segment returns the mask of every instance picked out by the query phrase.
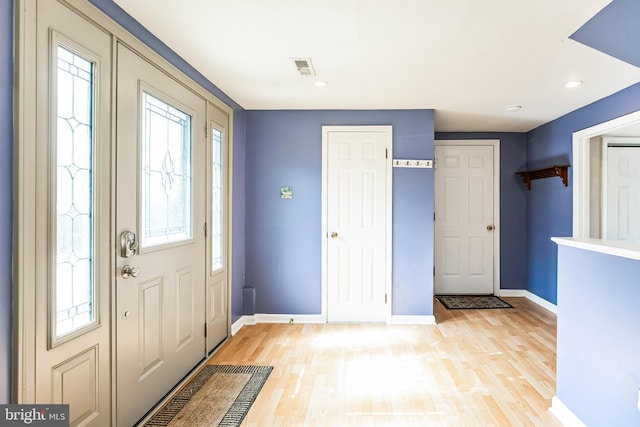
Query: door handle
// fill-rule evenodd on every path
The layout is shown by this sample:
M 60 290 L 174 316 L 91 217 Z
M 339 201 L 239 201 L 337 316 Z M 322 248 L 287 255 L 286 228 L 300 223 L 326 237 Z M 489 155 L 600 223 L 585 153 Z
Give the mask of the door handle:
M 121 235 L 121 256 L 124 258 L 129 258 L 135 256 L 138 252 L 138 247 L 139 245 L 134 232 L 128 231 L 124 231 Z
M 338 237 L 338 233 L 336 232 L 332 232 L 331 235 L 332 238 L 334 239 Z
M 486 227 L 488 231 L 490 231 L 494 230 L 494 226 L 493 225 L 489 225 Z
M 140 270 L 138 267 L 134 267 L 129 265 L 124 265 L 122 268 L 121 273 L 121 277 L 125 279 L 138 277 Z

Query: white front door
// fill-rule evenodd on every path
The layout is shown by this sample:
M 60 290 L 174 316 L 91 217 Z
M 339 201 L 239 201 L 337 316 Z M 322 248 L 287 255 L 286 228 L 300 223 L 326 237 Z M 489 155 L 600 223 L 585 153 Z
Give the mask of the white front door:
M 123 45 L 117 44 L 117 104 L 116 241 L 118 247 L 115 314 L 116 318 L 116 409 L 118 425 L 131 425 L 143 416 L 205 356 L 205 152 L 206 101 L 177 82 Z
M 387 266 L 390 253 L 388 249 L 390 192 L 390 160 L 386 154 L 391 151 L 391 128 L 323 127 L 323 136 L 326 164 L 326 243 L 327 320 L 331 322 L 383 322 L 387 320 Z
M 494 150 L 493 146 L 435 145 L 435 200 L 434 285 L 436 294 L 490 294 L 494 292 Z
M 603 238 L 611 240 L 640 241 L 640 146 L 607 146 L 607 175 L 606 179 L 607 184 L 605 197 L 605 223 L 603 229 L 605 233 Z
M 36 133 L 35 145 L 22 151 L 27 158 L 35 154 L 35 164 L 29 164 L 25 172 L 35 175 L 35 186 L 20 188 L 22 200 L 34 200 L 33 208 L 23 220 L 29 229 L 20 237 L 22 250 L 14 254 L 19 258 L 24 257 L 32 263 L 27 269 L 34 268 L 35 294 L 20 292 L 25 301 L 35 301 L 34 309 L 20 314 L 27 330 L 32 327 L 30 319 L 34 319 L 35 341 L 27 342 L 21 336 L 22 356 L 18 363 L 24 384 L 18 398 L 21 403 L 69 404 L 71 425 L 105 426 L 111 424 L 110 330 L 111 253 L 110 246 L 110 188 L 111 170 L 110 147 L 111 135 L 110 118 L 111 38 L 57 1 L 38 1 L 36 12 L 37 59 L 36 64 L 37 110 L 34 123 L 31 117 L 23 117 L 24 123 L 32 123 Z M 35 222 L 29 222 L 32 214 Z M 29 390 L 34 394 L 22 394 Z

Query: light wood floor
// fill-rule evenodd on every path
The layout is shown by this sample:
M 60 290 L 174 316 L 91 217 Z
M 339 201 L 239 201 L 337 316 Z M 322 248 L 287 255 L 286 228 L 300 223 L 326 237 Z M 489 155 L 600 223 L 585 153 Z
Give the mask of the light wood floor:
M 446 310 L 436 300 L 433 305 L 438 326 L 414 326 L 355 324 L 263 324 L 244 327 L 213 355 L 209 363 L 274 365 L 272 373 L 244 421 L 242 426 L 501 426 L 561 426 L 547 410 L 555 393 L 556 340 L 556 316 L 523 298 L 506 298 L 516 309 L 490 310 Z

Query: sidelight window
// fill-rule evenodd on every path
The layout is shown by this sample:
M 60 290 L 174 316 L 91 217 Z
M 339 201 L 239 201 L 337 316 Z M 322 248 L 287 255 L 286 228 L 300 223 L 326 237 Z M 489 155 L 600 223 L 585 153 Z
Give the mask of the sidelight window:
M 61 337 L 95 322 L 94 303 L 95 286 L 94 279 L 94 214 L 93 149 L 95 64 L 66 48 L 58 45 L 57 52 L 56 95 L 55 176 L 55 214 L 56 222 L 54 239 L 56 243 L 55 278 L 55 338 Z

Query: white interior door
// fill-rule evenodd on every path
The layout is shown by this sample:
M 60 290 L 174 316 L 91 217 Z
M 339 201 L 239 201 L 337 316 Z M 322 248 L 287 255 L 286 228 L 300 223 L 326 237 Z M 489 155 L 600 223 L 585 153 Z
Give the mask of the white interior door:
M 118 244 L 116 296 L 116 349 L 117 425 L 131 425 L 145 414 L 205 356 L 205 160 L 206 101 L 119 43 L 117 53 L 117 179 L 116 240 Z M 135 233 L 135 244 L 131 234 L 125 243 L 121 241 L 123 233 Z M 127 246 L 131 250 L 129 254 L 124 253 Z
M 494 146 L 435 145 L 435 208 L 434 285 L 436 294 L 493 294 L 494 287 Z
M 605 215 L 605 239 L 615 240 L 640 241 L 640 146 L 607 146 L 607 177 Z
M 70 425 L 87 425 L 102 426 L 111 424 L 110 329 L 111 252 L 110 247 L 110 188 L 111 170 L 110 149 L 111 133 L 110 118 L 111 38 L 57 1 L 38 1 L 37 6 L 37 50 L 36 73 L 37 82 L 36 145 L 36 164 L 28 166 L 28 173 L 35 174 L 35 235 L 29 239 L 27 247 L 34 245 L 35 259 L 29 258 L 35 270 L 35 294 L 26 296 L 35 300 L 34 310 L 21 315 L 26 319 L 35 319 L 34 353 L 26 352 L 18 366 L 28 370 L 22 377 L 33 378 L 36 394 L 27 396 L 26 403 L 55 404 L 70 404 Z M 28 200 L 33 195 L 28 192 L 22 196 Z M 30 256 L 29 252 L 21 251 L 19 256 Z M 35 369 L 31 369 L 31 360 L 35 360 Z M 20 391 L 21 401 L 26 400 Z
M 390 164 L 387 154 L 391 147 L 391 127 L 375 130 L 355 127 L 348 130 L 337 128 L 323 128 L 327 166 L 326 170 L 327 266 L 327 320 L 333 322 L 384 322 L 387 318 L 387 249 L 389 206 L 391 202 L 389 183 Z

